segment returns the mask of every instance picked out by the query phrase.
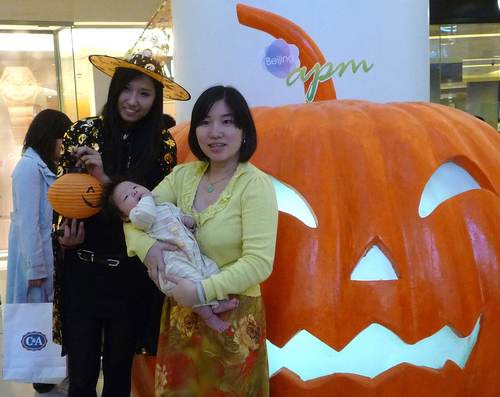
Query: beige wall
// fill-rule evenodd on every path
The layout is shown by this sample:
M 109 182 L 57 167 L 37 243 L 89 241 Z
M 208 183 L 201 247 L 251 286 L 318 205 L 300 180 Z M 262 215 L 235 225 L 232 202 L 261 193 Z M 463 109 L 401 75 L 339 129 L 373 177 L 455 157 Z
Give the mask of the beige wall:
M 14 1 L 10 0 L 0 0 L 0 21 L 53 21 L 76 22 L 147 22 L 164 1 L 160 0 L 18 0 Z

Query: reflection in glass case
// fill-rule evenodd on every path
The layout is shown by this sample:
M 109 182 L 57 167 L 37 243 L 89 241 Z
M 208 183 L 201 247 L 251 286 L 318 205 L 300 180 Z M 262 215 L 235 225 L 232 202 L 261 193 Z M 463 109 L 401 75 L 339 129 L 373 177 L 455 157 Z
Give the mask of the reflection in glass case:
M 62 110 L 72 121 L 99 114 L 107 98 L 107 92 L 110 78 L 92 67 L 87 56 L 94 54 L 106 54 L 111 56 L 122 57 L 144 30 L 144 24 L 140 23 L 109 27 L 103 26 L 74 26 L 71 22 L 57 26 L 19 25 L 0 25 L 0 251 L 6 250 L 8 243 L 8 232 L 12 207 L 11 180 L 10 176 L 21 155 L 21 149 L 25 134 L 32 119 L 40 111 L 47 108 Z M 164 103 L 164 110 L 175 118 L 175 106 L 171 101 Z M 171 56 L 167 59 L 171 62 Z
M 12 206 L 12 192 L 10 176 L 21 155 L 21 150 L 27 130 L 34 116 L 45 108 L 60 109 L 58 94 L 58 71 L 56 67 L 56 54 L 54 46 L 54 36 L 58 32 L 48 31 L 28 33 L 0 31 L 0 40 L 0 161 L 0 250 L 7 249 L 8 231 Z
M 431 84 L 431 101 L 460 109 L 473 115 L 481 117 L 489 124 L 498 130 L 499 109 L 500 53 L 500 24 L 466 24 L 430 25 L 430 62 Z

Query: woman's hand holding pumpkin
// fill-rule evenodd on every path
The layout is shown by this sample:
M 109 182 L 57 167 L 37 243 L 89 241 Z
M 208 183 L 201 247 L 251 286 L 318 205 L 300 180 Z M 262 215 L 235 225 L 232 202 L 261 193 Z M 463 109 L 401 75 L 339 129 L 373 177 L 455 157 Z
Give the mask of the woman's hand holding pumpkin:
M 148 275 L 154 282 L 160 290 L 159 277 L 166 279 L 165 266 L 163 256 L 163 251 L 176 251 L 179 247 L 176 245 L 165 242 L 160 241 L 156 241 L 149 249 L 143 262 L 147 269 Z
M 165 278 L 170 281 L 177 285 L 169 291 L 166 295 L 171 296 L 182 306 L 187 307 L 191 307 L 201 303 L 198 293 L 196 283 L 187 279 L 167 274 Z
M 103 184 L 109 182 L 110 178 L 105 174 L 103 166 L 102 159 L 100 153 L 93 149 L 87 146 L 81 146 L 83 147 L 73 148 L 72 153 L 78 160 L 76 164 L 77 167 L 82 167 L 86 168 L 87 172 L 92 176 L 99 180 Z
M 77 223 L 77 219 L 72 219 L 70 224 L 67 218 L 61 225 L 60 229 L 64 229 L 64 235 L 58 238 L 59 243 L 65 248 L 73 248 L 79 244 L 83 243 L 85 237 L 84 228 L 84 222 Z

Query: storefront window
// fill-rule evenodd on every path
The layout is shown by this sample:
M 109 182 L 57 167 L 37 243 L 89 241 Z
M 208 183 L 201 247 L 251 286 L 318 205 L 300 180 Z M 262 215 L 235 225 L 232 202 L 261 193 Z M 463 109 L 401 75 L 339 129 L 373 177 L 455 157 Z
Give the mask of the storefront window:
M 498 130 L 499 112 L 500 51 L 500 24 L 453 24 L 449 25 L 430 25 L 431 101 L 459 109 L 483 118 L 486 122 Z
M 11 174 L 21 155 L 22 144 L 28 127 L 34 116 L 40 111 L 47 108 L 57 109 L 66 113 L 71 120 L 75 121 L 81 118 L 99 114 L 107 99 L 108 86 L 111 78 L 93 67 L 88 59 L 88 55 L 103 54 L 121 58 L 135 43 L 143 32 L 144 24 L 133 26 L 74 26 L 68 22 L 67 26 L 54 26 L 0 25 L 0 253 L 8 248 L 8 233 L 12 208 Z M 175 108 L 173 102 L 167 100 L 164 104 L 164 111 L 175 117 Z M 170 67 L 166 74 L 173 77 L 173 71 Z M 167 65 L 171 65 L 172 56 L 168 56 Z
M 0 249 L 5 249 L 7 245 L 8 231 L 12 206 L 11 174 L 21 154 L 21 150 L 25 135 L 29 125 L 36 114 L 45 108 L 59 109 L 58 69 L 54 44 L 58 29 L 50 30 L 32 31 L 0 30 Z
M 107 55 L 115 57 L 122 58 L 139 37 L 143 30 L 140 28 L 98 28 L 78 27 L 73 28 L 73 45 L 77 92 L 78 109 L 80 118 L 92 116 L 99 114 L 107 99 L 107 94 L 110 78 L 92 66 L 88 59 L 89 55 Z M 74 77 L 71 74 L 68 78 Z

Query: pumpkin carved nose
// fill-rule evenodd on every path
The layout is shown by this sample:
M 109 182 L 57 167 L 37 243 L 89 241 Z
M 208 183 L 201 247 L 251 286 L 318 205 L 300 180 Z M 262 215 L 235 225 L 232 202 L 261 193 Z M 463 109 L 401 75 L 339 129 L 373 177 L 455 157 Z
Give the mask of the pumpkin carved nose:
M 377 245 L 373 245 L 358 262 L 351 275 L 351 280 L 356 281 L 373 281 L 394 280 L 398 280 L 398 277 L 394 268 L 390 260 L 381 250 Z

